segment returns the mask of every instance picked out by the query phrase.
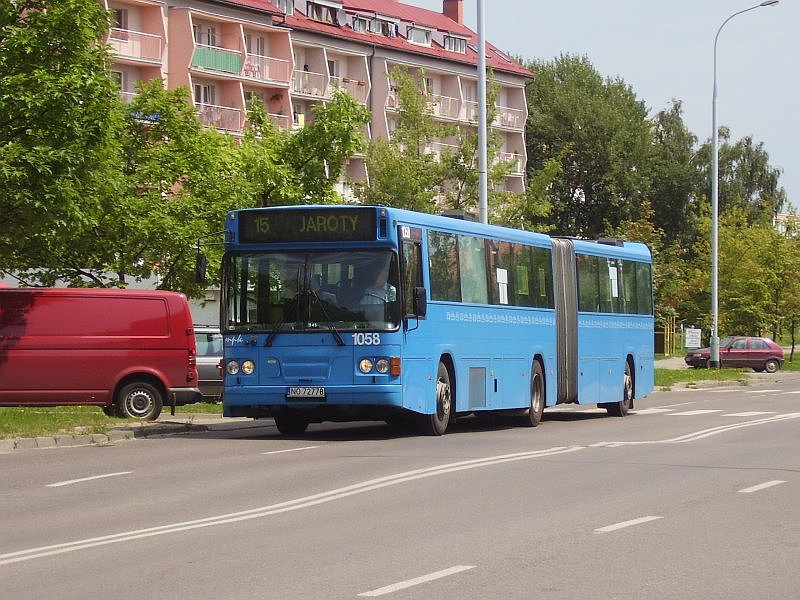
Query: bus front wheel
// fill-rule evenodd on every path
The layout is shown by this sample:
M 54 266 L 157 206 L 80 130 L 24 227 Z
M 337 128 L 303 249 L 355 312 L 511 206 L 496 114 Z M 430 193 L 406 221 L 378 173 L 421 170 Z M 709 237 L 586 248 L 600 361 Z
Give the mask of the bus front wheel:
M 538 426 L 542 418 L 545 402 L 545 390 L 543 373 L 541 365 L 538 361 L 534 361 L 531 374 L 530 389 L 530 407 L 524 418 L 524 425 L 531 427 Z
M 611 416 L 622 417 L 626 416 L 633 407 L 634 391 L 634 385 L 632 371 L 630 362 L 626 361 L 623 383 L 623 396 L 621 401 L 610 403 L 603 405 Z
M 277 428 L 280 433 L 284 435 L 298 435 L 305 432 L 309 424 L 309 420 L 293 415 L 275 415 L 274 420 Z
M 421 415 L 421 432 L 426 435 L 432 435 L 439 436 L 445 433 L 452 417 L 453 408 L 452 397 L 453 396 L 450 371 L 445 363 L 440 361 L 438 366 L 435 392 L 436 396 L 436 412 L 430 415 Z

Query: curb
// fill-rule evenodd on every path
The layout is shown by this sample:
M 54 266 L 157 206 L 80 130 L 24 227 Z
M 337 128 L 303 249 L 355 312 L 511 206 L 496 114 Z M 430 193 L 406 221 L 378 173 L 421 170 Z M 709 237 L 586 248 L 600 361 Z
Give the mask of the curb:
M 154 436 L 193 432 L 203 432 L 212 429 L 208 424 L 197 424 L 190 422 L 169 422 L 161 423 L 142 424 L 134 428 L 122 427 L 116 427 L 109 430 L 104 434 L 65 434 L 54 436 L 43 436 L 28 438 L 13 438 L 0 440 L 0 454 L 12 452 L 16 450 L 47 449 L 112 444 L 118 442 Z

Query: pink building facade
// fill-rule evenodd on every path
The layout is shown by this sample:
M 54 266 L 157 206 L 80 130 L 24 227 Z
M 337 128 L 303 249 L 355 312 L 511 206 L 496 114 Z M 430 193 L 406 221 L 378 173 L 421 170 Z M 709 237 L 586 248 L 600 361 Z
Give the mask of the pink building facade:
M 312 106 L 329 100 L 335 87 L 342 88 L 372 111 L 372 120 L 364 132 L 369 137 L 390 137 L 399 107 L 389 74 L 400 65 L 420 75 L 421 84 L 435 118 L 465 127 L 477 127 L 477 35 L 463 24 L 463 0 L 444 0 L 441 14 L 392 0 L 102 0 L 115 18 L 107 39 L 115 57 L 112 70 L 125 100 L 134 97 L 136 81 L 162 78 L 168 88 L 184 86 L 190 89 L 202 123 L 238 136 L 246 125 L 246 103 L 253 95 L 261 100 L 276 126 L 299 129 L 312 119 Z M 491 44 L 487 44 L 486 60 L 498 89 L 496 117 L 490 125 L 503 141 L 498 159 L 513 164 L 504 186 L 508 191 L 523 192 L 526 157 L 524 136 L 527 107 L 524 86 L 531 73 Z M 348 161 L 339 192 L 348 198 L 348 182 L 363 180 L 367 175 L 363 156 L 354 156 Z M 430 153 L 437 154 L 452 145 L 453 140 L 441 139 L 431 145 Z

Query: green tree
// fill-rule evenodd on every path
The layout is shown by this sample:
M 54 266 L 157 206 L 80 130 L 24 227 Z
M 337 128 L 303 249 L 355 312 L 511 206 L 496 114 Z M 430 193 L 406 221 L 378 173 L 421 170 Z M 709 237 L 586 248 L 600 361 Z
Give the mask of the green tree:
M 653 225 L 663 232 L 666 241 L 675 241 L 684 245 L 690 244 L 695 237 L 697 220 L 696 203 L 698 198 L 707 199 L 707 191 L 704 190 L 695 155 L 697 137 L 687 129 L 682 116 L 682 102 L 674 100 L 670 107 L 661 111 L 652 119 L 653 155 L 650 170 L 651 187 L 650 198 L 653 209 Z
M 51 258 L 70 245 L 72 236 L 90 229 L 101 210 L 101 200 L 110 193 L 118 154 L 116 140 L 121 120 L 116 89 L 108 74 L 108 52 L 101 42 L 109 26 L 108 16 L 96 0 L 14 0 L 0 3 L 0 210 L 7 225 L 0 230 L 0 270 L 16 271 L 48 264 Z
M 594 237 L 626 220 L 637 220 L 642 214 L 650 187 L 649 172 L 651 136 L 645 106 L 621 79 L 603 79 L 586 57 L 562 55 L 552 61 L 532 61 L 526 66 L 537 75 L 527 86 L 528 117 L 526 138 L 529 174 L 541 171 L 549 160 L 558 157 L 562 166 L 560 175 L 549 188 L 553 225 L 556 233 Z
M 721 213 L 735 209 L 743 210 L 749 224 L 771 221 L 786 205 L 786 192 L 779 184 L 781 169 L 770 166 L 769 157 L 762 142 L 755 142 L 750 135 L 732 143 L 729 128 L 721 127 L 719 133 L 719 208 Z M 711 144 L 708 140 L 698 151 L 698 156 L 702 161 L 702 175 L 701 190 L 711 190 Z
M 324 105 L 313 106 L 311 122 L 296 132 L 276 128 L 269 119 L 263 106 L 256 102 L 249 106 L 250 125 L 242 144 L 243 169 L 248 178 L 256 185 L 256 203 L 260 206 L 330 202 L 337 198 L 333 187 L 341 177 L 346 159 L 365 150 L 366 143 L 362 130 L 371 117 L 369 111 L 343 90 L 335 90 L 332 99 Z

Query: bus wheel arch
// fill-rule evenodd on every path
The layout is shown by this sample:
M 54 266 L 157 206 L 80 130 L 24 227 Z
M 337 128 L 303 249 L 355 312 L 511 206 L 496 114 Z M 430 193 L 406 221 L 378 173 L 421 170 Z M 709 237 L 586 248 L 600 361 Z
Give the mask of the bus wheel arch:
M 439 436 L 444 434 L 450 424 L 455 418 L 455 403 L 456 393 L 455 376 L 452 359 L 447 353 L 439 358 L 434 390 L 435 398 L 435 413 L 420 415 L 420 429 L 423 434 Z
M 530 384 L 530 406 L 524 417 L 524 425 L 530 427 L 537 427 L 541 421 L 546 403 L 546 385 L 541 356 L 537 355 L 533 359 L 531 367 Z

